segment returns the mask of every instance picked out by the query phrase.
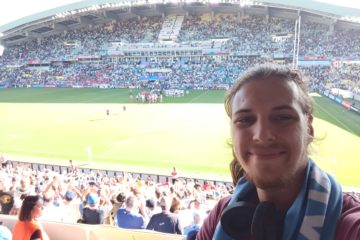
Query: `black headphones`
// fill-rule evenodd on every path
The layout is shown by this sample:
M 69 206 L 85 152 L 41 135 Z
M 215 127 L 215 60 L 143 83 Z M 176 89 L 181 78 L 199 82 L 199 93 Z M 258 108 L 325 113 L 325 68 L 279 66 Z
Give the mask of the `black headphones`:
M 229 235 L 232 239 L 239 239 L 250 238 L 256 240 L 280 240 L 282 237 L 282 219 L 280 213 L 276 209 L 275 205 L 270 202 L 262 202 L 257 204 L 243 201 L 241 201 L 228 205 L 223 211 L 221 217 L 221 225 L 225 233 Z

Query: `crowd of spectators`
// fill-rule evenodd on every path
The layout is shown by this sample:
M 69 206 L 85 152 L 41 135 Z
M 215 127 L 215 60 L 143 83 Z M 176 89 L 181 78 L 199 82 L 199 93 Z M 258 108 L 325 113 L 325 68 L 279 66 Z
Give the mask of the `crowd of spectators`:
M 161 89 L 211 89 L 226 88 L 249 66 L 256 63 L 281 59 L 290 62 L 292 57 L 294 36 L 294 20 L 273 17 L 269 18 L 252 16 L 240 18 L 235 15 L 228 15 L 217 14 L 211 18 L 209 13 L 198 16 L 187 15 L 184 20 L 178 38 L 178 44 L 183 44 L 187 46 L 200 46 L 199 41 L 208 41 L 212 39 L 226 39 L 220 49 L 228 54 L 217 56 L 208 55 L 198 56 L 179 56 L 165 59 L 149 57 L 128 58 L 117 56 L 115 62 L 113 56 L 109 56 L 109 50 L 116 46 L 115 51 L 128 48 L 146 48 L 145 44 L 158 48 L 157 38 L 162 26 L 163 19 L 159 17 L 151 17 L 137 18 L 88 27 L 83 29 L 69 30 L 63 33 L 24 43 L 19 45 L 6 48 L 3 55 L 0 59 L 0 87 L 68 87 L 123 88 L 134 87 L 138 88 L 150 81 L 156 81 L 161 85 Z M 332 63 L 338 59 L 359 59 L 360 53 L 359 30 L 331 30 L 329 26 L 303 20 L 301 26 L 300 57 L 311 57 L 316 60 L 326 60 L 331 63 L 326 66 L 319 66 L 315 63 L 311 66 L 303 67 L 304 71 L 308 73 L 312 82 L 326 81 L 346 89 L 359 89 L 359 65 L 346 65 L 336 66 Z M 160 68 L 160 72 L 147 71 Z M 160 46 L 166 48 L 166 44 Z M 172 49 L 175 45 L 169 45 Z
M 122 176 L 110 177 L 98 171 L 93 171 L 85 174 L 71 165 L 65 173 L 61 173 L 48 169 L 42 171 L 31 169 L 30 165 L 25 164 L 13 166 L 9 163 L 0 168 L 0 192 L 1 214 L 18 215 L 23 198 L 30 195 L 39 195 L 43 199 L 44 207 L 41 220 L 57 221 L 76 224 L 106 224 L 131 229 L 148 229 L 167 233 L 186 234 L 198 230 L 209 211 L 219 199 L 231 193 L 233 187 L 220 183 L 215 185 L 207 180 L 200 184 L 193 179 L 171 178 L 169 182 L 155 182 L 151 178 L 143 179 L 127 174 Z
M 301 69 L 305 74 L 309 76 L 310 80 L 309 84 L 309 88 L 313 90 L 322 90 L 334 88 L 339 89 L 348 90 L 356 95 L 360 94 L 360 64 L 352 64 L 342 63 L 336 66 L 318 66 L 302 67 Z

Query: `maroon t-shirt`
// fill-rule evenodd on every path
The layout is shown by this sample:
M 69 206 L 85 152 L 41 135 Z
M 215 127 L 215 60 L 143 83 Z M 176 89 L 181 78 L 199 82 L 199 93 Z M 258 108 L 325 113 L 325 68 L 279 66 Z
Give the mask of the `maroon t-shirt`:
M 336 240 L 356 240 L 360 239 L 360 202 L 358 197 L 357 197 L 353 194 L 348 193 L 344 193 L 343 196 L 343 205 L 342 214 L 337 225 L 336 238 Z
M 348 193 L 343 193 L 343 207 L 341 216 L 337 225 L 336 240 L 360 240 L 360 202 L 354 194 Z M 231 198 L 231 195 L 221 199 L 212 210 L 208 216 L 205 220 L 197 236 L 196 240 L 211 240 L 215 231 L 217 225 L 220 220 L 221 214 L 223 210 L 227 205 Z

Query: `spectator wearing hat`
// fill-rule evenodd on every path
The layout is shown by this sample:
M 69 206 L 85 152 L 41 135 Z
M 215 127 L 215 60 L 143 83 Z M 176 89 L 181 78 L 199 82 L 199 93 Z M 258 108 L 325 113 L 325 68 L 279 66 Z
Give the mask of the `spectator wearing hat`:
M 179 220 L 177 216 L 169 211 L 169 210 L 171 206 L 171 199 L 167 197 L 161 197 L 160 200 L 160 206 L 162 210 L 162 212 L 158 214 L 153 215 L 150 220 L 148 224 L 146 229 L 150 230 L 154 230 L 159 232 L 168 233 L 174 234 L 174 233 L 178 234 L 182 234 Z
M 104 223 L 100 220 L 104 218 L 104 213 L 98 210 L 98 197 L 93 194 L 89 194 L 87 198 L 87 203 L 85 207 L 83 209 L 83 217 L 84 223 L 89 224 L 100 224 Z
M 126 200 L 125 204 L 126 208 L 120 208 L 117 212 L 116 217 L 116 221 L 117 225 L 121 228 L 132 229 L 141 229 L 145 228 L 144 219 L 139 213 L 134 212 L 136 202 L 136 198 L 132 195 L 130 195 Z
M 80 204 L 78 199 L 76 195 L 77 194 L 72 191 L 67 191 L 64 196 L 61 206 L 60 221 L 66 222 L 69 223 L 76 223 L 79 218 L 81 218 L 81 215 L 79 210 L 79 206 Z
M 104 222 L 104 218 L 112 208 L 112 205 L 109 199 L 99 192 L 100 197 L 97 195 L 93 193 L 88 194 L 86 207 L 84 207 L 82 211 L 82 215 L 83 223 L 90 224 L 103 224 Z M 100 199 L 102 199 L 105 203 L 104 205 L 100 205 Z

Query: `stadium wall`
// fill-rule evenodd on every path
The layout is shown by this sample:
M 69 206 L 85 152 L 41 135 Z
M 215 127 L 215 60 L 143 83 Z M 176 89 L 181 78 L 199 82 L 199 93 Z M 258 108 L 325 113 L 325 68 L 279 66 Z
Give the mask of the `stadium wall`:
M 178 240 L 183 239 L 182 235 L 168 234 L 161 233 L 147 230 L 130 230 L 118 228 L 113 226 L 99 225 L 73 224 L 57 222 L 47 221 L 40 221 L 45 230 L 51 240 L 69 240 L 73 239 L 82 240 L 111 240 L 115 239 L 128 240 Z M 12 231 L 15 224 L 17 220 L 17 216 L 4 215 L 0 214 L 0 221 L 4 223 L 2 224 L 7 227 Z
M 89 168 L 85 166 L 78 166 L 77 169 L 85 174 L 89 174 L 93 171 L 98 171 L 104 175 L 111 177 L 115 177 L 124 176 L 127 174 L 131 174 L 133 178 L 140 177 L 143 181 L 150 177 L 154 182 L 159 183 L 167 183 L 171 182 L 171 176 L 151 173 L 142 173 L 127 171 L 118 171 L 103 169 Z M 7 161 L 14 167 L 18 165 L 30 165 L 31 169 L 34 170 L 44 171 L 45 169 L 49 169 L 56 172 L 63 173 L 68 173 L 69 167 L 64 165 L 58 165 L 50 164 L 19 161 L 9 160 Z M 179 176 L 178 180 L 179 179 L 188 182 L 190 179 L 202 185 L 206 181 L 213 183 L 214 185 L 223 184 L 227 186 L 232 186 L 232 183 L 228 181 L 221 181 L 212 179 L 196 178 L 192 178 Z

